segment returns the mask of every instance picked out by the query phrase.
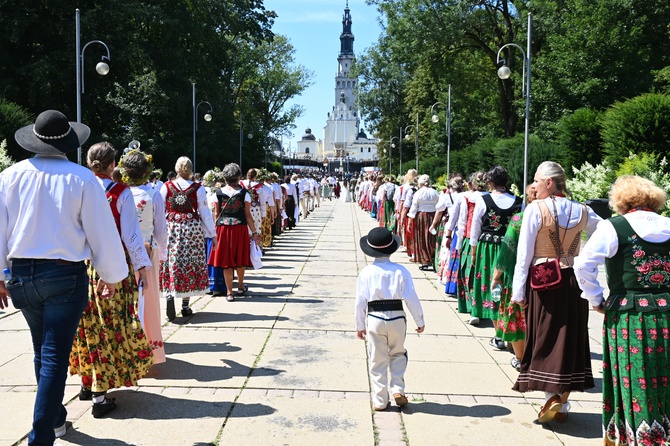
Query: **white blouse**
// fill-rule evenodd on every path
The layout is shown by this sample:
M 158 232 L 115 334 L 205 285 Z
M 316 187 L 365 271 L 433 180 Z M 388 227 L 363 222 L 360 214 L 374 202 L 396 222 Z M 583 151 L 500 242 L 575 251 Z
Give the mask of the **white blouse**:
M 609 220 L 600 221 L 595 231 L 578 256 L 575 260 L 574 270 L 582 292 L 582 297 L 590 302 L 592 306 L 597 306 L 603 301 L 605 288 L 598 280 L 598 266 L 605 264 L 605 259 L 614 257 L 618 250 L 618 239 L 615 229 Z M 670 219 L 648 211 L 637 211 L 623 216 L 630 224 L 633 229 L 643 240 L 653 243 L 662 243 L 670 239 Z
M 463 192 L 462 198 L 459 204 L 460 208 L 458 218 L 458 232 L 457 232 L 459 243 L 460 244 L 464 237 L 465 231 L 467 225 L 468 215 L 468 206 L 467 202 L 468 200 L 472 201 L 477 199 L 480 195 L 488 194 L 488 192 L 475 191 Z
M 539 205 L 539 199 L 528 205 L 525 209 L 521 226 L 517 251 L 517 263 L 514 271 L 512 300 L 516 302 L 523 302 L 525 298 L 525 292 L 528 273 L 533 261 L 536 237 L 542 225 L 542 217 Z M 564 228 L 572 228 L 580 222 L 584 207 L 580 203 L 574 202 L 562 197 L 556 197 L 555 201 L 557 210 L 559 227 Z M 588 237 L 593 233 L 601 219 L 590 207 L 586 206 L 588 214 L 588 219 L 585 231 Z M 553 215 L 553 206 L 550 198 L 545 198 L 545 202 Z
M 163 261 L 167 260 L 167 228 L 164 203 L 160 194 L 148 184 L 140 186 L 133 186 L 131 189 L 135 203 L 141 231 L 145 242 L 152 242 L 152 248 L 157 248 L 159 251 L 159 260 Z M 151 208 L 146 207 L 146 201 L 151 202 Z M 145 201 L 144 205 L 141 201 Z
M 452 197 L 454 198 L 454 203 L 447 208 L 449 215 L 449 219 L 445 230 L 449 232 L 453 237 L 460 215 L 460 210 L 462 198 L 464 193 L 462 192 L 460 193 L 452 193 Z
M 431 187 L 425 186 L 418 189 L 414 194 L 412 198 L 412 203 L 407 217 L 414 218 L 418 212 L 435 212 L 436 208 L 435 206 L 439 200 L 439 196 L 437 191 Z

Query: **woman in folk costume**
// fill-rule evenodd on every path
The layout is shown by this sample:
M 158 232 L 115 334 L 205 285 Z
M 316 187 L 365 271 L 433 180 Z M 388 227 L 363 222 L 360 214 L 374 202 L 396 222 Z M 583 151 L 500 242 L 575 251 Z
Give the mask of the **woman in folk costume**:
M 221 172 L 217 169 L 206 172 L 203 177 L 203 181 L 207 194 L 207 204 L 213 217 L 215 223 L 217 196 L 217 192 L 222 185 Z M 212 295 L 213 297 L 217 297 L 226 295 L 227 291 L 224 278 L 223 269 L 212 266 L 208 264 L 207 266 L 209 285 L 209 290 L 206 294 Z M 206 259 L 209 260 L 213 247 L 213 242 L 212 238 L 206 238 Z
M 603 346 L 603 400 L 602 421 L 605 446 L 670 445 L 670 424 L 668 420 L 670 409 L 669 371 L 670 333 L 670 219 L 656 213 L 666 205 L 667 193 L 648 180 L 637 176 L 621 176 L 611 187 L 609 203 L 619 215 L 600 223 L 575 262 L 575 273 L 582 291 L 582 297 L 588 301 L 594 310 L 604 315 L 602 334 Z M 604 288 L 598 279 L 599 267 L 605 265 L 609 296 L 604 299 Z
M 418 182 L 419 189 L 413 194 L 411 207 L 408 216 L 412 221 L 414 246 L 413 251 L 414 256 L 413 261 L 420 264 L 420 269 L 426 271 L 430 269 L 434 260 L 435 252 L 436 236 L 429 231 L 430 227 L 435 216 L 435 206 L 439 199 L 439 195 L 430 185 L 430 177 L 424 174 L 419 177 Z
M 70 373 L 81 376 L 80 400 L 93 400 L 92 414 L 96 418 L 103 417 L 116 408 L 115 400 L 105 396 L 109 389 L 125 386 L 136 386 L 139 379 L 145 375 L 153 363 L 153 353 L 138 317 L 138 284 L 135 277 L 136 270 L 145 286 L 149 285 L 147 270 L 152 264 L 147 253 L 139 226 L 133 194 L 126 185 L 113 182 L 110 176 L 115 166 L 116 151 L 107 141 L 92 145 L 87 154 L 87 163 L 98 179 L 107 196 L 125 250 L 129 271 L 128 277 L 118 284 L 113 297 L 99 294 L 98 286 L 99 276 L 92 266 L 89 267 L 89 303 L 81 318 L 70 356 Z
M 161 290 L 167 299 L 167 317 L 171 322 L 176 316 L 174 299 L 182 298 L 181 315 L 187 317 L 193 313 L 189 305 L 191 296 L 204 294 L 209 287 L 208 273 L 204 247 L 206 237 L 213 238 L 212 245 L 216 245 L 216 234 L 204 187 L 190 180 L 192 176 L 192 162 L 186 157 L 180 157 L 177 161 L 175 167 L 177 175 L 176 179 L 165 183 L 160 192 L 165 202 L 168 232 L 168 259 L 161 264 L 160 278 Z
M 405 202 L 409 194 L 413 192 L 414 182 L 419 173 L 414 169 L 409 169 L 405 175 L 403 185 L 400 186 L 398 199 L 396 203 L 396 212 L 399 224 L 397 233 L 401 238 L 402 242 L 407 250 L 407 219 L 406 214 L 409 210 L 409 206 L 405 207 Z
M 272 237 L 277 237 L 281 235 L 282 225 L 282 214 L 284 210 L 284 199 L 281 185 L 279 183 L 279 177 L 277 173 L 271 172 L 269 175 L 269 184 L 273 191 L 273 195 L 275 210 L 275 217 L 272 226 Z
M 507 187 L 509 180 L 507 170 L 501 166 L 495 166 L 487 172 L 486 177 L 490 193 L 476 197 L 470 234 L 471 258 L 474 273 L 471 299 L 466 303 L 470 311 L 471 317 L 490 319 L 494 321 L 498 319 L 498 305 L 492 299 L 490 286 L 500 247 L 510 219 L 513 215 L 521 210 L 522 199 L 508 192 Z M 492 347 L 502 350 L 506 348 L 503 340 L 494 336 L 489 343 Z
M 208 264 L 223 269 L 226 283 L 228 301 L 234 301 L 233 286 L 234 273 L 237 272 L 238 282 L 237 296 L 245 295 L 248 290 L 248 286 L 244 284 L 245 268 L 252 266 L 250 255 L 250 242 L 249 233 L 253 233 L 253 238 L 257 245 L 261 242 L 260 228 L 256 226 L 250 211 L 251 199 L 247 190 L 240 185 L 241 170 L 237 164 L 232 163 L 224 167 L 222 174 L 227 185 L 217 190 L 217 209 L 216 216 L 217 245 L 213 250 Z
M 524 311 L 519 304 L 510 301 L 512 292 L 514 270 L 516 263 L 518 241 L 524 212 L 522 211 L 512 216 L 503 239 L 496 262 L 491 283 L 491 290 L 499 284 L 501 288 L 501 295 L 499 303 L 498 319 L 495 323 L 496 332 L 495 337 L 511 344 L 514 351 L 514 355 L 509 363 L 519 372 L 525 344 L 526 326 Z M 531 185 L 527 185 L 525 195 L 527 205 L 535 199 L 535 192 Z
M 299 215 L 299 201 L 297 188 L 291 181 L 291 177 L 287 175 L 284 179 L 284 183 L 282 186 L 286 193 L 285 205 L 287 217 L 286 227 L 291 230 L 296 226 L 297 219 Z M 297 180 L 297 176 L 293 175 L 294 179 Z
M 563 168 L 555 162 L 545 161 L 537 168 L 532 185 L 538 198 L 525 208 L 520 234 L 511 301 L 519 304 L 526 309 L 526 343 L 518 377 L 513 389 L 520 392 L 541 391 L 545 392 L 545 403 L 537 416 L 540 423 L 566 420 L 570 406 L 568 399 L 571 391 L 584 391 L 595 386 L 592 374 L 588 327 L 589 309 L 588 302 L 580 297 L 581 292 L 573 268 L 574 260 L 579 255 L 582 233 L 590 235 L 601 220 L 589 207 L 566 198 L 566 177 Z M 556 287 L 542 289 L 546 279 L 555 279 Z
M 262 168 L 258 177 L 259 182 L 263 186 L 258 190 L 261 207 L 261 213 L 262 217 L 261 226 L 261 230 L 262 246 L 265 248 L 272 246 L 272 227 L 276 214 L 274 195 L 274 192 L 271 185 L 268 183 L 269 177 L 268 171 Z
M 384 227 L 393 233 L 395 233 L 396 222 L 395 213 L 395 203 L 393 200 L 397 186 L 395 185 L 393 175 L 387 175 L 385 179 L 386 181 L 384 185 L 381 189 L 383 190 L 382 201 L 380 208 L 381 210 L 379 221 L 379 226 Z
M 240 185 L 246 189 L 251 197 L 250 210 L 256 228 L 261 228 L 263 215 L 260 197 L 263 185 L 257 181 L 258 170 L 252 168 L 247 171 L 246 180 L 240 181 Z
M 483 194 L 488 194 L 487 189 L 486 173 L 481 171 L 472 174 L 468 184 L 470 191 L 463 194 L 460 206 L 458 225 L 458 237 L 461 241 L 460 258 L 460 262 L 458 274 L 458 313 L 470 313 L 468 305 L 472 298 L 473 275 L 474 267 L 472 260 L 472 248 L 470 244 L 470 234 L 476 199 Z M 475 317 L 471 317 L 469 321 L 470 325 L 475 325 L 479 324 L 479 318 Z
M 437 230 L 438 243 L 437 241 L 438 250 L 436 253 L 436 269 L 439 282 L 446 285 L 450 280 L 452 268 L 450 269 L 452 254 L 458 254 L 455 241 L 451 235 L 447 236 L 452 233 L 458 218 L 457 212 L 459 200 L 459 196 L 462 192 L 464 187 L 464 180 L 460 174 L 454 173 L 448 183 L 448 187 L 447 192 L 441 195 L 436 208 L 436 215 L 432 227 Z M 458 259 L 456 259 L 456 265 L 453 271 L 458 271 Z M 449 227 L 452 220 L 454 224 L 449 233 Z M 451 293 L 445 290 L 449 294 L 455 294 L 455 290 Z M 456 284 L 456 280 L 454 278 L 454 288 Z
M 151 156 L 137 150 L 132 150 L 122 157 L 119 164 L 123 182 L 130 187 L 136 207 L 137 215 L 145 246 L 151 261 L 151 266 L 146 268 L 146 280 L 142 295 L 140 295 L 139 316 L 144 330 L 154 355 L 154 364 L 165 362 L 165 354 L 161 329 L 159 278 L 160 262 L 167 260 L 167 229 L 165 215 L 164 202 L 157 189 L 152 188 L 147 179 L 153 168 Z M 136 271 L 136 279 L 141 279 Z

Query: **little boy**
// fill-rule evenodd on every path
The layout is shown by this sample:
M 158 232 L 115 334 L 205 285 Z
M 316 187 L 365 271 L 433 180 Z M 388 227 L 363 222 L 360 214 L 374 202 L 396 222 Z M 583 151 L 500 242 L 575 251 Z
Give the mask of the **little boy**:
M 404 375 L 408 359 L 404 344 L 407 326 L 406 318 L 402 303 L 403 299 L 417 326 L 416 333 L 422 333 L 425 327 L 422 308 L 414 287 L 410 272 L 404 267 L 390 261 L 390 255 L 397 250 L 400 244 L 400 238 L 383 227 L 378 227 L 371 230 L 368 235 L 361 238 L 359 244 L 364 254 L 375 258 L 374 262 L 363 269 L 358 276 L 355 315 L 357 337 L 363 341 L 368 335 L 368 352 L 374 411 L 386 410 L 389 403 L 388 377 L 390 372 L 391 379 L 390 386 L 393 397 L 398 406 L 404 406 L 409 403 L 404 393 Z

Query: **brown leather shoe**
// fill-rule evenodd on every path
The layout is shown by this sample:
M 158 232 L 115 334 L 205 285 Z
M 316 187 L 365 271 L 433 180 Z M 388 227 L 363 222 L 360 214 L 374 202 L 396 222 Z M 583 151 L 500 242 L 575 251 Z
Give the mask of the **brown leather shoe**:
M 541 423 L 546 423 L 552 421 L 558 412 L 562 407 L 561 399 L 559 395 L 555 395 L 549 399 L 542 408 L 538 415 L 538 421 Z
M 408 400 L 406 396 L 399 393 L 394 393 L 393 396 L 396 403 L 399 407 L 403 407 L 407 405 L 408 405 Z

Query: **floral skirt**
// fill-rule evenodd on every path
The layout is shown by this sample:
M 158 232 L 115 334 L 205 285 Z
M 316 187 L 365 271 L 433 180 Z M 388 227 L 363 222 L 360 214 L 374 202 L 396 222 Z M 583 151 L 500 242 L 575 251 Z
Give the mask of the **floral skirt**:
M 99 279 L 97 272 L 89 265 L 88 271 L 89 279 L 89 302 L 81 318 L 70 355 L 69 374 L 81 376 L 82 385 L 96 392 L 103 392 L 113 388 L 136 386 L 139 380 L 146 374 L 153 363 L 153 353 L 141 325 L 138 313 L 138 292 L 133 269 L 129 262 L 129 276 L 118 284 L 114 295 L 103 299 L 96 291 Z
M 523 341 L 526 337 L 526 325 L 524 311 L 518 303 L 511 303 L 512 288 L 512 284 L 510 283 L 503 286 L 502 291 L 501 299 L 499 303 L 499 310 L 498 319 L 495 324 L 496 332 L 495 336 L 500 339 L 509 342 Z
M 490 286 L 497 255 L 500 248 L 500 244 L 491 243 L 480 241 L 476 247 L 477 255 L 473 266 L 472 287 L 472 292 L 468 302 L 468 306 L 470 313 L 473 317 L 484 318 L 494 320 L 498 320 L 498 304 L 492 300 Z
M 670 444 L 670 388 L 668 382 L 670 378 L 670 312 L 641 312 L 633 311 L 608 311 L 605 316 L 603 330 L 603 425 L 605 436 L 605 445 L 629 446 Z
M 438 276 L 438 280 L 442 281 L 442 270 L 444 270 L 445 261 L 448 256 L 440 258 L 442 254 L 443 248 L 448 252 L 448 247 L 443 246 L 444 234 L 444 218 L 442 218 L 439 224 L 437 229 L 435 247 L 434 264 L 434 268 Z
M 270 207 L 266 204 L 266 217 L 262 217 L 261 228 L 261 233 L 262 243 L 263 247 L 270 247 L 272 244 L 272 232 L 271 211 Z
M 445 285 L 445 294 L 454 295 L 455 297 L 458 293 L 458 273 L 460 265 L 460 251 L 458 248 L 459 242 L 457 233 L 454 231 L 449 253 L 448 263 L 443 274 Z
M 206 260 L 205 241 L 200 220 L 167 221 L 168 239 L 168 259 L 161 263 L 160 274 L 160 287 L 164 295 L 171 295 L 178 299 L 204 293 L 209 286 Z
M 461 249 L 460 262 L 457 279 L 458 307 L 458 313 L 470 313 L 470 308 L 472 296 L 472 279 L 473 267 L 471 257 L 472 248 L 469 241 L 469 238 L 464 238 L 461 244 Z
M 403 241 L 406 248 L 407 255 L 413 256 L 414 252 L 413 253 L 414 245 L 414 233 L 413 229 L 414 225 L 414 220 L 407 217 L 405 217 L 404 222 L 404 237 Z

